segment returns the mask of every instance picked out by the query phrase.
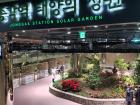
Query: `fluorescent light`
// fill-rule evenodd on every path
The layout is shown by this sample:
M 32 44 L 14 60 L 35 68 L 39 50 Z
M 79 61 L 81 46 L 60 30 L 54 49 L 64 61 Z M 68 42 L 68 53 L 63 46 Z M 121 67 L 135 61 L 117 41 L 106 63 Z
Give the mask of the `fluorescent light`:
M 95 28 L 98 28 L 98 26 L 96 25 L 92 26 Z
M 68 30 L 67 34 L 71 34 L 70 30 L 69 32 Z
M 67 40 L 67 43 L 70 43 L 70 40 Z
M 138 30 L 140 30 L 140 27 L 138 27 Z
M 87 40 L 83 39 L 82 38 L 82 42 L 85 42 Z
M 17 37 L 20 35 L 16 34 L 16 38 Z
M 21 31 L 24 33 L 27 31 L 23 30 Z
M 68 49 L 68 47 L 66 46 L 63 48 Z

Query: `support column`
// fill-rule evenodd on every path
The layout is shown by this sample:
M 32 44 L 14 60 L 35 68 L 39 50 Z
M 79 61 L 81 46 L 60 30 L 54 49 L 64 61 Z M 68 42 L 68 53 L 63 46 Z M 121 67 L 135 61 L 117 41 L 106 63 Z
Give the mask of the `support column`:
M 2 59 L 0 61 L 0 105 L 13 105 L 13 73 L 12 64 L 13 66 L 11 56 L 9 53 L 9 42 L 7 33 L 3 33 L 0 35 L 3 41 L 2 48 Z
M 5 73 L 3 65 L 3 61 L 4 60 L 0 59 L 0 105 L 6 105 L 6 96 L 5 83 L 6 79 L 5 81 Z
M 4 60 L 3 51 L 4 53 L 3 49 L 4 41 L 3 42 L 3 38 L 0 34 L 0 49 L 1 47 L 0 52 L 0 105 L 6 105 L 6 79 L 4 66 L 3 63 L 4 65 Z

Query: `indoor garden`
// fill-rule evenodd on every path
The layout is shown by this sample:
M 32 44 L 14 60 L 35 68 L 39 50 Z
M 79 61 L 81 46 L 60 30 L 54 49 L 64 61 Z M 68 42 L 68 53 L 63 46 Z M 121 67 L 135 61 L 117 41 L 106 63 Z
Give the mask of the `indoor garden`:
M 112 65 L 106 65 L 104 59 L 103 60 L 104 56 L 103 54 L 72 54 L 71 59 L 71 69 L 68 71 L 64 73 L 61 73 L 61 79 L 57 81 L 56 80 L 53 84 L 54 87 L 63 91 L 68 92 L 79 95 L 91 98 L 105 98 L 103 99 L 110 98 L 124 98 L 125 96 L 126 87 L 129 83 L 133 88 L 134 90 L 136 89 L 138 84 L 140 84 L 140 76 L 139 78 L 140 72 L 140 58 L 138 54 L 137 55 L 136 59 L 132 61 L 127 61 L 120 56 L 117 57 L 117 59 L 115 59 Z

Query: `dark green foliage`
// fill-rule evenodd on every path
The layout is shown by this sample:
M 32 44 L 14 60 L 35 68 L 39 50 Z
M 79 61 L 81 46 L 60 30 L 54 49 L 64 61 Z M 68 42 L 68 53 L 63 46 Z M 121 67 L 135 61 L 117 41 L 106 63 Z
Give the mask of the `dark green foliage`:
M 111 87 L 117 84 L 117 78 L 113 76 L 109 76 L 111 77 L 103 77 L 101 78 L 102 84 L 101 83 L 102 87 Z
M 123 76 L 122 80 L 124 84 L 127 84 L 125 85 L 129 84 L 134 85 L 135 84 L 135 80 L 134 76 Z
M 93 69 L 94 70 L 90 71 L 88 81 L 89 87 L 93 89 L 98 88 L 101 84 L 101 80 L 99 75 L 100 69 L 99 59 L 98 59 L 94 57 L 92 60 L 92 62 L 94 65 Z
M 98 73 L 94 72 L 92 72 L 89 74 L 88 83 L 90 87 L 90 88 L 94 89 L 99 87 L 101 83 L 100 77 L 99 77 Z
M 140 58 L 138 61 L 137 59 L 137 64 L 135 70 L 135 79 L 137 84 L 140 84 Z
M 128 66 L 128 65 L 125 61 L 124 59 L 120 58 L 118 58 L 114 63 L 116 67 L 120 69 L 121 70 L 126 70 Z
M 85 74 L 89 73 L 89 70 L 85 69 L 87 68 L 82 68 L 81 71 L 84 75 Z
M 81 77 L 81 73 L 82 74 L 80 71 L 77 73 L 76 74 L 74 70 L 69 70 L 68 73 L 68 78 L 77 78 Z
M 56 81 L 53 83 L 53 87 L 54 87 L 58 89 L 62 90 L 62 88 L 61 81 Z

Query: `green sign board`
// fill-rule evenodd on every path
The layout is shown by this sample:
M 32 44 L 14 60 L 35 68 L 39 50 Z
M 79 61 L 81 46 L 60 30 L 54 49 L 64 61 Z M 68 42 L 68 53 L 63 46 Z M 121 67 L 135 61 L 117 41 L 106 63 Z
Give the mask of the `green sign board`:
M 83 31 L 79 32 L 79 34 L 81 39 L 85 39 L 86 37 L 86 32 Z

